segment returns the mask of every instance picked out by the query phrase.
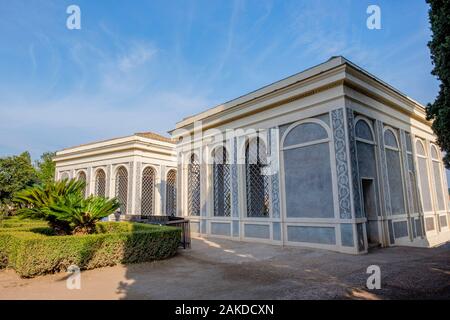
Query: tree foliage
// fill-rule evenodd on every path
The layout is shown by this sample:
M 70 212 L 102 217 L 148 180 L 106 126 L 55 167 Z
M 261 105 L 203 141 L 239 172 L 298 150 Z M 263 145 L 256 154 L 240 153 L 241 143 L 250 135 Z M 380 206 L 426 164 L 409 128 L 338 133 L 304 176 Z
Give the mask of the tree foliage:
M 56 154 L 55 152 L 46 152 L 41 155 L 40 160 L 36 161 L 37 176 L 39 180 L 40 183 L 47 183 L 53 181 L 54 181 L 55 168 L 56 166 L 53 160 Z
M 37 182 L 37 176 L 36 171 L 32 164 L 30 155 L 27 151 L 17 156 L 13 156 L 2 158 L 0 158 L 0 202 L 9 204 L 13 198 L 15 193 Z
M 40 160 L 36 161 L 34 167 L 29 152 L 23 152 L 23 154 L 0 158 L 0 209 L 3 209 L 7 211 L 11 209 L 12 200 L 16 193 L 34 184 L 41 183 L 47 183 L 54 180 L 55 164 L 52 160 L 56 153 L 50 152 L 46 152 L 41 155 Z
M 437 143 L 446 153 L 444 160 L 446 167 L 450 169 L 450 0 L 426 0 L 430 7 L 429 14 L 429 18 L 433 35 L 431 40 L 428 44 L 431 52 L 431 56 L 434 66 L 432 73 L 441 81 L 440 90 L 436 100 L 432 103 L 428 104 L 427 111 L 427 120 L 434 120 L 432 127 L 438 138 Z

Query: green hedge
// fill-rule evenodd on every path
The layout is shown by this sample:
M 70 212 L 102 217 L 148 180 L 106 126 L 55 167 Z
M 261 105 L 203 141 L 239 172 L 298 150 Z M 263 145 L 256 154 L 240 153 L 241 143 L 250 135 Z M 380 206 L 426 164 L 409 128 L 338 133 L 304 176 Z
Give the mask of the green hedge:
M 136 263 L 162 259 L 175 255 L 180 239 L 180 228 L 124 222 L 103 222 L 97 224 L 97 233 L 89 235 L 57 236 L 51 235 L 51 229 L 47 227 L 36 227 L 30 223 L 29 227 L 3 228 L 0 233 L 0 267 L 12 267 L 21 277 L 29 277 L 62 271 L 66 271 L 69 266 L 73 264 L 83 269 L 91 269 L 100 267 L 111 266 L 121 263 Z

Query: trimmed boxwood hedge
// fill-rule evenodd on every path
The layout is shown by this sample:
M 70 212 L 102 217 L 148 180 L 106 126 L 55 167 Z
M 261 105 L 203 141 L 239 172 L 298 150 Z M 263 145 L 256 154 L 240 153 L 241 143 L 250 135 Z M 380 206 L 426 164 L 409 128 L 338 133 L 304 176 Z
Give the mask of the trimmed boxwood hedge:
M 44 225 L 29 222 L 28 226 L 18 223 L 16 227 L 0 228 L 0 268 L 8 267 L 14 269 L 21 277 L 32 277 L 49 273 L 64 271 L 71 265 L 76 265 L 82 269 L 91 269 L 100 267 L 111 266 L 121 263 L 136 263 L 163 259 L 174 255 L 179 244 L 181 233 L 179 228 L 124 222 L 102 222 L 97 224 L 97 233 L 88 235 L 58 236 L 52 235 L 52 230 Z

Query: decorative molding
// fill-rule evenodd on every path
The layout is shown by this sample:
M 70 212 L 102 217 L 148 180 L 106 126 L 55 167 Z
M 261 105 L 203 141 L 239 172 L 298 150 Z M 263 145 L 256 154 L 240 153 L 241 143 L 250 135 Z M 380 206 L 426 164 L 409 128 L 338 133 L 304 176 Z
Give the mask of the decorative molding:
M 404 130 L 400 129 L 400 147 L 401 157 L 405 174 L 404 175 L 405 180 L 406 184 L 406 196 L 407 208 L 409 212 L 409 213 L 413 213 L 414 209 L 413 208 L 413 201 L 412 190 L 411 188 L 412 184 L 409 173 L 410 169 L 412 171 L 409 167 L 408 160 L 408 155 L 406 149 L 406 135 Z
M 270 154 L 271 186 L 271 202 L 272 218 L 280 218 L 280 204 L 279 189 L 280 191 L 279 182 L 279 172 L 280 168 L 279 159 L 279 131 L 278 127 L 273 127 L 268 132 L 268 138 Z
M 353 199 L 355 214 L 355 218 L 363 217 L 363 212 L 361 202 L 359 178 L 358 159 L 357 157 L 355 125 L 354 112 L 352 109 L 347 108 L 347 123 L 348 131 L 349 147 L 351 166 L 351 174 L 353 193 Z
M 390 192 L 387 167 L 386 156 L 384 145 L 384 135 L 383 124 L 380 120 L 376 120 L 375 125 L 376 132 L 378 140 L 377 147 L 379 151 L 381 163 L 381 175 L 383 183 L 383 188 L 384 192 L 383 193 L 384 199 L 383 203 L 384 203 L 385 212 L 386 216 L 391 215 L 392 211 L 391 206 Z
M 133 183 L 135 182 L 134 180 L 134 176 L 133 172 L 134 162 L 130 161 L 129 164 L 128 171 L 128 185 L 127 204 L 127 214 L 135 214 L 132 212 L 133 204 L 133 196 L 134 188 Z
M 113 193 L 112 195 L 113 189 L 114 178 L 113 175 L 113 169 L 111 164 L 108 164 L 105 171 L 106 177 L 106 189 L 105 193 L 107 197 L 114 197 Z
M 166 188 L 167 176 L 166 176 L 168 171 L 165 165 L 161 165 L 160 171 L 159 174 L 160 196 L 159 211 L 157 210 L 156 203 L 156 193 L 155 196 L 155 201 L 154 199 L 155 205 L 154 204 L 155 209 L 155 214 L 166 215 Z M 153 187 L 156 189 L 158 184 L 158 175 L 156 175 L 155 180 L 155 184 L 157 184 Z
M 237 144 L 237 139 L 235 136 L 232 141 L 232 149 L 231 147 L 232 153 L 233 161 L 231 165 L 232 199 L 232 216 L 234 217 L 238 217 L 239 215 L 238 198 L 238 174 L 237 149 L 238 151 Z
M 340 218 L 343 219 L 352 219 L 350 191 L 348 160 L 346 145 L 346 139 L 344 121 L 344 112 L 342 108 L 331 111 L 335 154 L 338 189 L 338 194 Z
M 141 201 L 142 195 L 141 191 L 142 175 L 142 164 L 139 160 L 137 163 L 136 161 L 136 180 L 135 184 L 136 188 L 135 190 L 136 194 L 135 199 L 136 199 L 135 208 L 136 214 L 141 214 Z

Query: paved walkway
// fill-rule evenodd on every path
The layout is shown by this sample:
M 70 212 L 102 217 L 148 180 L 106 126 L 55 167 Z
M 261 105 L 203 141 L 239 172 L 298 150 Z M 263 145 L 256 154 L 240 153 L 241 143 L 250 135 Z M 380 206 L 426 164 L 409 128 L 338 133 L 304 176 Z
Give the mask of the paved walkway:
M 244 243 L 212 239 L 195 239 L 191 250 L 182 250 L 172 259 L 148 263 L 91 270 L 82 272 L 81 281 L 81 290 L 67 290 L 66 285 L 66 273 L 21 280 L 12 270 L 0 270 L 0 299 L 350 299 L 393 299 L 398 298 L 415 299 L 450 298 L 450 244 L 432 249 L 397 247 L 385 249 L 376 249 L 367 255 L 359 256 L 346 255 L 322 250 L 299 248 L 285 248 L 262 244 Z M 366 270 L 368 265 L 380 265 L 382 282 L 380 290 L 369 290 L 365 287 L 367 277 Z

